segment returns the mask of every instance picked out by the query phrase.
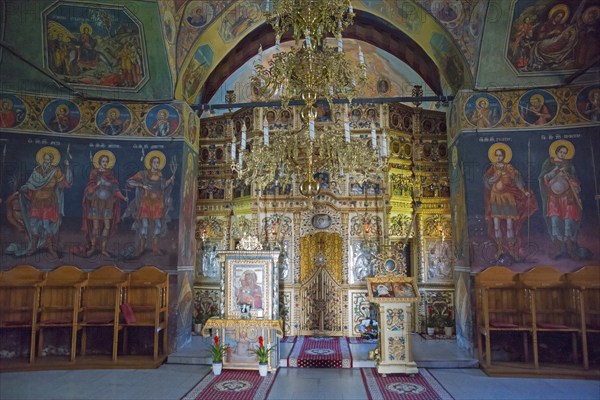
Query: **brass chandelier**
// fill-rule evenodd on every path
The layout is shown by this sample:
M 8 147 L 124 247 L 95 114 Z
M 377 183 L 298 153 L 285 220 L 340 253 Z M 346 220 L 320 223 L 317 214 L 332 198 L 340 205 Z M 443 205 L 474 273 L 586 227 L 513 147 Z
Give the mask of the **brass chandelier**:
M 267 22 L 274 28 L 276 39 L 275 53 L 267 68 L 263 64 L 261 46 L 251 79 L 254 94 L 261 100 L 268 101 L 277 95 L 281 100 L 283 108 L 287 108 L 290 100 L 303 100 L 300 115 L 302 125 L 299 130 L 285 129 L 270 133 L 268 123 L 265 117 L 262 128 L 263 135 L 255 135 L 247 140 L 245 125 L 242 130 L 238 153 L 236 158 L 237 141 L 234 134 L 232 145 L 232 169 L 245 184 L 255 183 L 261 189 L 272 182 L 285 187 L 295 176 L 302 180 L 299 185 L 300 193 L 309 198 L 320 194 L 320 183 L 314 179 L 314 172 L 328 172 L 333 182 L 349 173 L 357 180 L 362 180 L 381 172 L 387 164 L 387 136 L 383 134 L 378 147 L 375 121 L 371 121 L 371 135 L 352 138 L 348 116 L 348 104 L 344 105 L 343 124 L 315 124 L 317 117 L 317 102 L 325 100 L 333 111 L 335 99 L 343 99 L 350 104 L 364 86 L 367 77 L 364 56 L 359 46 L 359 65 L 354 65 L 347 59 L 343 50 L 342 33 L 353 21 L 354 13 L 349 0 L 276 0 L 272 2 L 267 0 L 265 15 Z M 280 52 L 280 40 L 285 32 L 291 32 L 296 44 L 288 51 Z M 333 41 L 338 43 L 336 47 L 328 46 Z

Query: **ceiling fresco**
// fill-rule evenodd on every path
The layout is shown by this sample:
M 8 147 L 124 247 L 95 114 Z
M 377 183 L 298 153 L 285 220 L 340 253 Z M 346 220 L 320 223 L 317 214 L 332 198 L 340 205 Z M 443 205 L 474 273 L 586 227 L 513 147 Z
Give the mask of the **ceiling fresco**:
M 344 39 L 343 47 L 346 53 L 357 66 L 358 61 L 359 45 L 365 56 L 365 62 L 368 67 L 367 71 L 368 79 L 361 96 L 365 98 L 392 97 L 410 96 L 414 85 L 422 85 L 425 97 L 436 95 L 433 91 L 415 71 L 389 53 L 370 44 L 351 39 Z M 225 97 L 227 90 L 234 90 L 237 102 L 253 102 L 250 85 L 250 78 L 254 64 L 259 57 L 256 55 L 231 74 L 210 100 L 207 104 L 226 104 Z M 267 66 L 276 50 L 272 47 L 263 51 L 263 65 Z M 286 51 L 294 45 L 293 40 L 281 44 L 281 50 Z M 226 111 L 213 110 L 213 115 Z M 275 95 L 274 99 L 279 98 Z
M 114 1 L 105 0 L 72 2 L 48 0 L 25 1 L 4 0 L 0 3 L 3 8 L 2 19 L 3 50 L 0 62 L 0 74 L 2 78 L 2 91 L 61 97 L 73 96 L 111 100 L 146 100 L 150 98 L 169 100 L 173 98 L 173 80 L 168 64 L 162 33 L 156 26 L 156 21 L 161 20 L 158 3 L 138 0 L 127 1 L 125 5 L 116 5 Z
M 600 47 L 598 39 L 598 32 L 600 24 L 600 0 L 511 0 L 490 0 L 489 8 L 494 11 L 494 18 L 488 16 L 481 49 L 476 87 L 489 89 L 526 87 L 531 86 L 556 86 L 565 84 L 570 77 L 577 72 L 577 83 L 593 83 L 598 81 L 600 76 L 598 67 L 593 68 L 593 60 L 600 56 Z

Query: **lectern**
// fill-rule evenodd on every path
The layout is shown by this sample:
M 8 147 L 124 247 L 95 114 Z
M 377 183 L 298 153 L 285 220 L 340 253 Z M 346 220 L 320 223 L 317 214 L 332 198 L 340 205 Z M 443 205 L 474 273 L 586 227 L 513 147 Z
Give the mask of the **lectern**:
M 412 341 L 411 330 L 414 304 L 419 300 L 418 288 L 412 278 L 401 276 L 382 276 L 378 277 L 368 278 L 369 302 L 377 308 L 378 312 L 379 335 L 378 344 L 379 356 L 376 360 L 377 369 L 380 374 L 397 373 L 413 374 L 418 372 L 417 366 L 412 357 Z

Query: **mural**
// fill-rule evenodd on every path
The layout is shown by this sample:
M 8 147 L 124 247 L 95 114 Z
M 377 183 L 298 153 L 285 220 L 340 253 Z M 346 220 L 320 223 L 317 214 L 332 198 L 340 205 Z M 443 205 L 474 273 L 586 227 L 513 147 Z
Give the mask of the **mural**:
M 42 114 L 44 123 L 49 130 L 59 133 L 67 133 L 77 128 L 81 119 L 79 107 L 72 102 L 71 101 L 58 99 L 53 101 L 46 106 Z
M 462 156 L 460 165 L 463 170 L 468 218 L 467 227 L 469 236 L 471 264 L 476 271 L 492 265 L 504 265 L 522 271 L 539 264 L 553 265 L 562 270 L 568 271 L 600 261 L 600 242 L 597 229 L 600 219 L 598 190 L 600 165 L 600 140 L 594 128 L 580 128 L 550 131 L 512 132 L 490 135 L 464 133 L 459 145 Z
M 86 85 L 104 88 L 135 89 L 148 78 L 145 46 L 141 24 L 124 8 L 115 8 L 66 4 L 60 4 L 46 12 L 44 30 L 46 43 L 45 52 L 45 62 L 47 68 L 65 82 L 77 85 Z
M 178 68 L 181 68 L 186 59 L 187 55 L 193 50 L 192 48 L 201 34 L 214 20 L 220 16 L 223 12 L 232 2 L 231 0 L 213 1 L 192 0 L 187 2 L 186 8 L 183 14 L 183 21 L 177 39 L 177 52 Z
M 131 114 L 128 108 L 122 104 L 110 103 L 100 107 L 96 116 L 96 127 L 103 133 L 110 136 L 117 136 L 127 131 L 131 124 Z
M 520 116 L 527 124 L 534 125 L 546 125 L 556 117 L 557 109 L 556 99 L 547 91 L 536 89 L 525 93 L 519 100 L 518 106 Z
M 464 109 L 466 120 L 472 125 L 478 128 L 491 128 L 497 125 L 502 118 L 503 110 L 499 100 L 494 96 L 486 93 L 473 96 L 466 102 Z
M 519 0 L 515 5 L 512 17 L 509 41 L 506 50 L 506 56 L 514 68 L 523 73 L 538 73 L 550 71 L 569 70 L 575 70 L 587 67 L 594 60 L 600 55 L 600 43 L 598 39 L 598 31 L 600 27 L 600 1 L 596 0 L 589 1 L 569 0 Z
M 179 265 L 194 265 L 195 245 L 196 241 L 195 235 L 191 234 L 195 230 L 196 222 L 197 174 L 198 164 L 197 155 L 189 149 L 187 149 L 186 161 L 183 170 L 183 188 L 181 208 L 182 212 L 181 219 L 182 222 L 179 225 L 179 237 L 184 238 L 183 242 L 179 247 Z
M 204 76 L 213 62 L 214 50 L 207 44 L 199 47 L 194 54 L 194 57 L 186 69 L 182 76 L 183 88 L 183 94 L 186 99 L 192 99 L 199 89 L 200 85 L 204 78 Z
M 147 131 L 157 137 L 164 137 L 173 135 L 178 129 L 180 122 L 180 116 L 177 110 L 173 106 L 162 104 L 164 105 L 158 105 L 149 111 L 145 119 L 145 124 Z
M 53 100 L 45 97 L 24 95 L 19 97 L 11 94 L 1 94 L 0 99 L 0 128 L 11 128 L 24 132 L 35 132 L 45 131 L 87 137 L 94 135 L 106 138 L 106 136 L 121 136 L 184 137 L 192 144 L 197 141 L 198 122 L 194 113 L 182 102 L 159 105 L 136 103 L 85 101 L 74 102 L 64 99 L 57 99 Z M 183 116 L 188 116 L 187 125 L 183 123 Z M 183 129 L 183 125 L 188 129 Z
M 259 3 L 244 0 L 239 2 L 231 9 L 224 14 L 219 27 L 219 35 L 225 44 L 234 40 L 239 36 L 245 33 L 247 29 L 259 19 L 263 18 Z
M 44 135 L 2 133 L 0 140 L 4 142 L 1 161 L 2 167 L 0 197 L 5 205 L 0 216 L 0 247 L 2 264 L 6 266 L 23 263 L 48 267 L 69 263 L 84 267 L 93 267 L 117 260 L 125 269 L 147 264 L 167 266 L 172 253 L 185 252 L 186 246 L 177 245 L 179 210 L 190 212 L 188 203 L 179 203 L 182 174 L 179 169 L 182 144 L 145 141 L 90 140 L 71 136 L 51 137 Z M 195 171 L 194 153 L 190 151 L 182 173 L 191 185 L 183 195 L 186 202 L 193 200 L 195 179 L 189 179 Z
M 3 94 L 0 98 L 0 128 L 12 128 L 21 124 L 26 117 L 27 111 L 23 101 L 17 96 L 9 94 Z
M 600 122 L 600 86 L 585 87 L 577 96 L 577 110 L 582 117 L 593 122 Z

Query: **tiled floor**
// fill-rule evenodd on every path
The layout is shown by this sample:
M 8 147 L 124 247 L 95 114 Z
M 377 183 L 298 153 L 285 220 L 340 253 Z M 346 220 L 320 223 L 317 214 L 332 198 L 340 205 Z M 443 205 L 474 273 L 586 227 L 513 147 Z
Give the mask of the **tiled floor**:
M 211 371 L 209 365 L 200 365 L 196 362 L 208 362 L 207 341 L 197 336 L 192 344 L 169 357 L 169 362 L 154 370 L 90 370 L 0 373 L 0 400 L 47 400 L 61 399 L 118 400 L 122 399 L 145 400 L 180 399 L 203 377 Z M 490 378 L 477 368 L 474 360 L 457 349 L 454 341 L 426 341 L 415 335 L 413 355 L 418 366 L 426 368 L 455 399 L 504 399 L 517 400 L 542 399 L 546 400 L 563 399 L 600 399 L 600 381 L 559 379 Z M 297 399 L 367 399 L 359 369 L 314 369 L 280 368 L 268 398 L 272 400 Z M 354 359 L 368 366 L 371 362 L 366 356 L 371 345 L 351 345 Z M 281 351 L 284 357 L 291 350 L 291 344 L 284 344 Z

